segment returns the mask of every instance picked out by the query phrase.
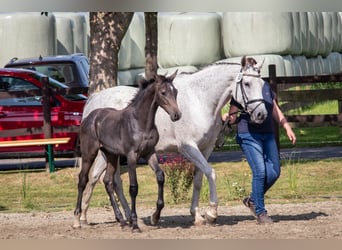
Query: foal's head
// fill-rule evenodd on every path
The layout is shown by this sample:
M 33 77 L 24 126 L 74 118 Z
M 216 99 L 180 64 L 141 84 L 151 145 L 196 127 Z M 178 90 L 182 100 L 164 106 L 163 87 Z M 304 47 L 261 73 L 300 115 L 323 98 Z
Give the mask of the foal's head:
M 150 80 L 152 81 L 146 81 L 140 84 L 141 88 L 145 88 L 147 83 L 147 85 L 153 84 L 154 89 L 155 91 L 154 98 L 157 104 L 161 107 L 169 114 L 172 121 L 176 121 L 180 119 L 181 117 L 181 112 L 179 109 L 177 102 L 177 98 L 178 90 L 174 87 L 173 82 L 174 78 L 176 77 L 177 71 L 170 75 L 172 76 L 167 77 L 163 75 L 155 75 L 153 79 Z

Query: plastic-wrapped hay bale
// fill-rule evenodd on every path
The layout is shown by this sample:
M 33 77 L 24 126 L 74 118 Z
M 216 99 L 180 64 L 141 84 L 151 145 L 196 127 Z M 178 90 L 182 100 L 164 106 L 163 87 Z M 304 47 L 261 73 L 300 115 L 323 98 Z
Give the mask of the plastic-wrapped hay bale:
M 294 48 L 293 39 L 294 30 L 292 13 L 288 12 L 240 12 L 227 12 L 223 14 L 222 23 L 222 32 L 224 53 L 226 57 L 232 57 L 244 55 L 267 54 L 278 54 L 283 55 L 295 53 L 298 53 L 298 48 Z
M 138 69 L 122 70 L 118 71 L 117 84 L 120 85 L 137 85 L 136 78 L 139 73 L 140 75 L 142 71 L 143 73 L 145 69 L 144 68 L 140 68 Z
M 334 52 L 338 52 L 342 47 L 341 31 L 342 29 L 342 20 L 341 20 L 338 12 L 330 12 L 330 13 L 332 17 L 332 37 L 333 41 L 332 51 Z
M 329 55 L 332 52 L 335 38 L 336 35 L 333 33 L 337 31 L 336 28 L 335 24 L 333 21 L 333 17 L 331 13 L 332 12 L 322 12 L 323 22 L 323 37 L 324 49 L 323 53 L 319 54 L 325 57 Z
M 74 48 L 74 53 L 84 53 L 86 56 L 89 50 L 88 31 L 88 26 L 87 17 L 85 13 L 79 12 L 56 12 L 52 13 L 57 17 L 61 17 L 68 18 L 72 21 L 73 25 Z
M 284 64 L 286 75 L 287 76 L 300 76 L 302 75 L 301 68 L 298 63 L 298 62 L 294 60 L 294 58 L 290 55 L 286 55 L 288 56 L 283 56 Z
M 56 16 L 56 29 L 57 49 L 56 54 L 58 55 L 62 55 L 71 54 L 75 52 L 75 47 L 73 29 L 73 21 L 66 17 L 61 16 L 57 15 L 59 16 Z
M 326 48 L 325 50 L 324 41 L 324 25 L 322 15 L 322 13 L 318 12 L 309 12 L 307 13 L 308 21 L 308 29 L 307 40 L 306 38 L 307 43 L 305 49 L 303 47 L 303 55 L 304 55 L 309 58 L 310 57 L 314 57 L 320 54 L 325 54 Z
M 303 56 L 294 56 L 293 58 L 297 63 L 297 65 L 299 65 L 301 69 L 302 75 L 304 76 L 308 75 L 308 68 L 307 59 L 306 57 L 302 55 Z
M 221 47 L 221 35 L 220 28 L 221 16 L 216 13 L 169 13 L 163 12 L 158 14 L 158 63 L 161 68 L 167 68 L 171 67 L 193 65 L 198 66 L 208 64 L 220 59 L 222 54 Z
M 342 72 L 342 54 L 337 52 L 332 52 L 325 58 L 326 62 L 330 69 L 330 73 L 333 74 L 337 74 Z
M 11 58 L 16 57 L 20 58 L 45 56 L 50 55 L 54 55 L 56 51 L 55 17 L 52 15 L 45 16 L 38 12 L 20 12 L 16 13 L 0 13 L 0 34 L 1 38 L 0 55 L 0 65 L 2 66 L 7 63 L 8 63 Z
M 293 26 L 292 47 L 291 54 L 294 55 L 300 55 L 302 52 L 302 38 L 301 25 L 300 23 L 301 19 L 300 15 L 302 15 L 298 12 L 294 12 L 290 14 L 292 14 Z
M 145 67 L 145 33 L 144 12 L 135 12 L 129 27 L 122 41 L 119 53 L 119 70 L 125 70 L 134 68 L 138 68 Z

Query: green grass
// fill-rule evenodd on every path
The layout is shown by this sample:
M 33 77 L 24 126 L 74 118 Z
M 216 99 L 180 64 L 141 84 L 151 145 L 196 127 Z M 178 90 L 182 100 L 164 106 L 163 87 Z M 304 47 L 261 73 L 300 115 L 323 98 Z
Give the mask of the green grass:
M 51 174 L 41 171 L 0 171 L 0 211 L 4 212 L 53 211 L 73 211 L 76 204 L 78 168 L 71 167 L 58 170 Z M 306 161 L 301 161 L 297 159 L 287 159 L 283 161 L 281 177 L 267 194 L 268 203 L 309 202 L 323 200 L 328 198 L 335 199 L 341 198 L 342 188 L 342 160 Z M 246 161 L 239 162 L 225 162 L 212 164 L 217 174 L 217 191 L 220 205 L 232 205 L 241 204 L 241 198 L 249 193 L 251 188 L 251 173 Z M 154 175 L 149 166 L 141 166 L 137 168 L 139 187 L 139 193 L 137 199 L 137 206 L 149 208 L 155 207 L 157 196 L 157 186 Z M 91 207 L 99 207 L 110 206 L 103 184 L 97 184 L 91 202 Z M 165 198 L 166 206 L 174 206 L 189 207 L 192 191 L 192 186 L 186 198 L 175 205 L 172 199 L 170 190 L 165 185 Z M 202 206 L 206 206 L 208 202 L 209 189 L 206 179 L 204 178 L 200 202 Z M 126 196 L 129 201 L 128 188 L 128 179 L 127 172 L 122 175 Z M 25 197 L 22 193 L 25 188 Z

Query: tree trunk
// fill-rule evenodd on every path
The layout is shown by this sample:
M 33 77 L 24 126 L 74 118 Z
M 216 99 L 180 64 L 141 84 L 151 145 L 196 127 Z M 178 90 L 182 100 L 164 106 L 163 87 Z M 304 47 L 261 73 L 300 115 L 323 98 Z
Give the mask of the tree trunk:
M 109 87 L 117 86 L 118 56 L 118 55 L 122 40 L 126 32 L 133 17 L 134 12 L 90 12 L 90 34 L 91 44 L 90 53 L 90 69 L 89 96 L 93 93 Z
M 158 31 L 157 16 L 157 12 L 145 12 L 144 16 L 145 16 L 146 41 L 145 48 L 146 65 L 145 66 L 145 78 L 148 80 L 153 78 L 157 73 L 158 66 L 157 61 L 157 52 L 158 46 L 157 48 L 158 40 Z

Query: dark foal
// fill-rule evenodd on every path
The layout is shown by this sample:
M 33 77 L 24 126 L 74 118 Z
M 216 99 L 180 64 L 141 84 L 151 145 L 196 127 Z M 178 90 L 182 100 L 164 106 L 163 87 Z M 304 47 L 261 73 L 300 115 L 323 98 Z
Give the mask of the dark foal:
M 129 106 L 122 110 L 118 110 L 111 108 L 102 108 L 93 110 L 82 122 L 80 128 L 80 147 L 82 159 L 82 166 L 79 176 L 77 204 L 74 212 L 75 218 L 74 227 L 80 227 L 79 219 L 81 214 L 81 210 L 82 196 L 89 179 L 88 174 L 100 149 L 107 159 L 107 169 L 104 179 L 104 184 L 114 210 L 116 219 L 122 227 L 127 224 L 116 202 L 114 195 L 114 174 L 118 166 L 118 159 L 120 155 L 126 156 L 129 176 L 129 192 L 131 199 L 131 207 L 132 231 L 140 231 L 137 221 L 136 206 L 136 197 L 138 193 L 138 185 L 136 171 L 136 166 L 137 162 L 140 157 L 145 158 L 152 168 L 159 169 L 158 162 L 155 150 L 155 146 L 160 138 L 155 123 L 155 118 L 156 112 L 159 106 L 163 108 L 169 115 L 172 121 L 178 121 L 182 116 L 177 104 L 177 91 L 172 82 L 176 75 L 176 71 L 172 76 L 168 77 L 158 75 L 150 81 L 146 81 L 142 83 L 140 89 L 135 97 Z M 154 215 L 159 219 L 161 211 L 164 206 L 163 190 L 164 186 L 164 173 L 160 171 L 156 173 L 156 177 L 158 184 L 158 194 L 157 207 Z

